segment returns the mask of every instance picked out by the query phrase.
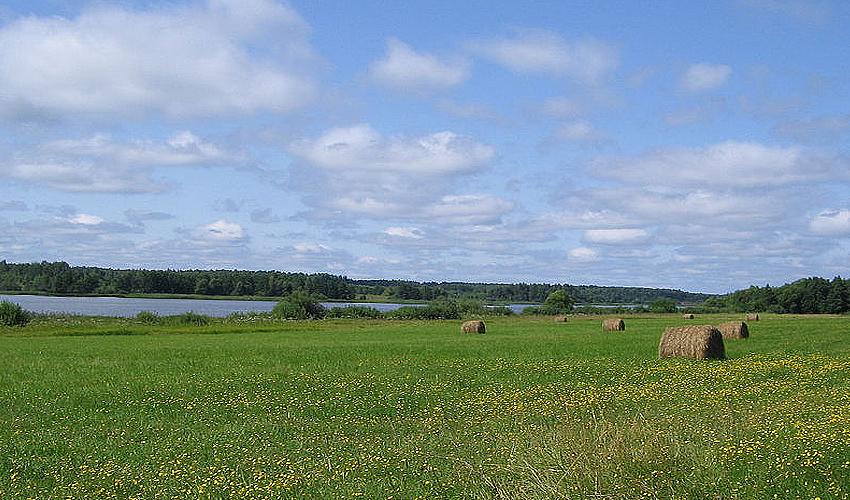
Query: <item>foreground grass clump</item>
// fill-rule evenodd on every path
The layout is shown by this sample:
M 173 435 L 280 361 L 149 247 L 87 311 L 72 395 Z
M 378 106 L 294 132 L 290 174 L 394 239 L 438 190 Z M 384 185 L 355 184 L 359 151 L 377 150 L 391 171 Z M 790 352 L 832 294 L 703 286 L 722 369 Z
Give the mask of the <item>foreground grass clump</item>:
M 750 325 L 751 338 L 726 342 L 727 361 L 657 360 L 658 338 L 665 327 L 690 324 L 677 315 L 629 317 L 627 332 L 600 333 L 598 318 L 573 318 L 568 324 L 527 317 L 488 319 L 486 336 L 461 336 L 458 321 L 331 320 L 302 322 L 223 324 L 186 328 L 95 318 L 42 320 L 21 328 L 0 329 L 0 489 L 6 498 L 355 498 L 847 498 L 850 494 L 850 325 L 841 317 L 769 317 Z M 78 335 L 81 323 L 92 332 L 126 331 L 140 335 Z M 713 324 L 737 318 L 729 315 L 700 318 Z

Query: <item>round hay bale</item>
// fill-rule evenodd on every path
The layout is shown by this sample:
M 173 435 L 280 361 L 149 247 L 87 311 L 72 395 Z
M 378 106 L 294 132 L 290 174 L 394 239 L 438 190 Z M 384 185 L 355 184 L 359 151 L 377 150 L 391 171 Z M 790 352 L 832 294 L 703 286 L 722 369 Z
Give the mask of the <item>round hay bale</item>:
M 745 315 L 747 316 L 745 317 L 746 321 L 759 321 L 759 314 L 757 313 L 750 313 Z
M 604 331 L 625 331 L 625 323 L 623 319 L 619 318 L 611 318 L 603 320 L 602 325 Z
M 471 321 L 467 321 L 462 324 L 462 333 L 469 333 L 484 334 L 486 329 L 484 321 L 478 320 L 473 320 Z
M 739 339 L 748 338 L 749 335 L 747 323 L 740 321 L 734 321 L 732 322 L 723 323 L 717 326 L 717 329 L 721 332 L 723 339 Z
M 683 319 L 694 319 L 694 315 L 690 313 L 683 315 Z
M 557 315 L 553 318 L 555 322 L 567 322 L 569 321 L 569 317 L 565 315 Z
M 682 357 L 694 359 L 725 359 L 725 349 L 721 332 L 712 325 L 693 325 L 689 326 L 671 327 L 666 329 L 661 337 L 659 345 L 659 358 L 676 357 Z

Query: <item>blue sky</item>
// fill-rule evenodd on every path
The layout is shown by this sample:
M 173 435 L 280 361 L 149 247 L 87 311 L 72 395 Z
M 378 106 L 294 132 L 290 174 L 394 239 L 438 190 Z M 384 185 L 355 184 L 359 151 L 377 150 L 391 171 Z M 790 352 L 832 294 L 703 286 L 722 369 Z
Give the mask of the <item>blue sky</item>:
M 190 2 L 7 2 L 0 7 L 0 256 L 8 261 L 65 260 L 73 264 L 119 267 L 272 269 L 343 274 L 354 277 L 505 282 L 526 281 L 669 287 L 720 293 L 754 284 L 779 284 L 808 275 L 846 275 L 850 233 L 850 34 L 850 3 L 794 0 L 737 0 L 702 2 L 447 2 L 210 0 Z

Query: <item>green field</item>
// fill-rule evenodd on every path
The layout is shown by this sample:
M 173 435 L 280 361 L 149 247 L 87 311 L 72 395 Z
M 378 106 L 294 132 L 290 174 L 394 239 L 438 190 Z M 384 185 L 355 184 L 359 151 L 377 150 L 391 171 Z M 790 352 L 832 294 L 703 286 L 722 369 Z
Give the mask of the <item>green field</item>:
M 728 361 L 657 360 L 656 348 L 663 327 L 688 322 L 672 316 L 626 318 L 627 332 L 601 333 L 597 317 L 558 324 L 542 318 L 489 319 L 487 335 L 460 335 L 459 322 L 333 321 L 228 324 L 216 323 L 202 327 L 160 327 L 113 319 L 52 319 L 20 328 L 0 328 L 0 489 L 3 498 L 674 498 L 848 498 L 850 489 L 850 318 L 834 316 L 769 316 L 750 324 L 751 339 L 726 342 Z M 733 316 L 702 316 L 688 323 L 715 323 Z

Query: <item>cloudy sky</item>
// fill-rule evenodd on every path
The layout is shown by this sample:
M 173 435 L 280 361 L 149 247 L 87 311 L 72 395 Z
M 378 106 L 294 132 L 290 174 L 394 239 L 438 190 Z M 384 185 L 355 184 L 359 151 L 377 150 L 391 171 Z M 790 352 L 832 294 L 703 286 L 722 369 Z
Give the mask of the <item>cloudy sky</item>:
M 49 260 L 110 267 L 271 269 L 422 280 L 558 282 L 670 287 L 718 293 L 754 284 L 778 284 L 809 275 L 847 275 L 850 216 L 850 3 L 839 0 L 716 0 L 701 2 L 534 1 L 321 2 L 306 0 L 99 1 L 15 0 L 0 5 L 0 258 L 15 262 Z

